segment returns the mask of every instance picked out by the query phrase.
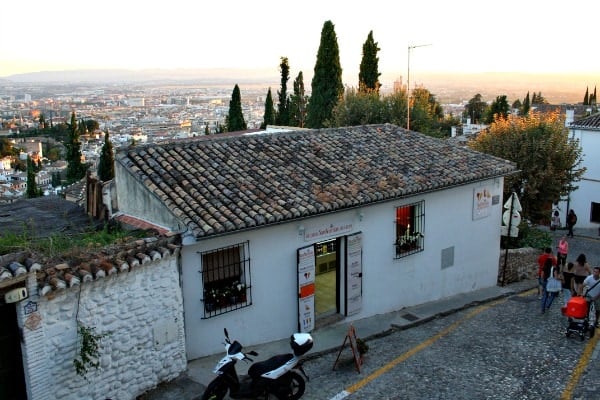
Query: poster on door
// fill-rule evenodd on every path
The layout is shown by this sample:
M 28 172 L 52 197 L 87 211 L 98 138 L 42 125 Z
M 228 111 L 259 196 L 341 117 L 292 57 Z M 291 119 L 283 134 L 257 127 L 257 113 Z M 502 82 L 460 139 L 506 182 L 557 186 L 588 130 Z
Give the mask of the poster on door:
M 346 304 L 347 315 L 352 315 L 358 313 L 362 307 L 362 233 L 358 233 L 347 237 L 347 253 L 346 257 L 347 263 L 347 275 L 346 279 L 347 283 L 347 291 Z
M 299 321 L 298 323 L 300 332 L 309 332 L 314 329 L 315 311 L 314 307 L 315 281 L 315 272 L 316 270 L 314 245 L 298 249 L 298 296 L 299 300 L 298 305 L 298 315 Z

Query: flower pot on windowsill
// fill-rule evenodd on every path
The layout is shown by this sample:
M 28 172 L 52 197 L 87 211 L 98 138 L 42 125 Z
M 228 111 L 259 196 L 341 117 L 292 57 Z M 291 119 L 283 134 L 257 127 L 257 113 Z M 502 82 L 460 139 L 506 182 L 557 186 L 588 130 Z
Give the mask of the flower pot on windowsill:
M 216 306 L 214 302 L 210 301 L 211 302 L 205 302 L 205 308 L 206 312 L 213 312 L 216 308 Z

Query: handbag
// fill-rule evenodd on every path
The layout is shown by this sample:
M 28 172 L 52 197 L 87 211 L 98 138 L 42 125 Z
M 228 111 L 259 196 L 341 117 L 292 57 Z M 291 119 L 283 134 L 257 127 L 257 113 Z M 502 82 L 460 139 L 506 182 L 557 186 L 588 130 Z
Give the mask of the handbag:
M 558 279 L 554 278 L 554 273 L 553 275 L 554 267 L 551 268 L 550 276 L 547 281 L 546 287 L 546 291 L 549 292 L 559 292 L 562 288 L 562 283 Z

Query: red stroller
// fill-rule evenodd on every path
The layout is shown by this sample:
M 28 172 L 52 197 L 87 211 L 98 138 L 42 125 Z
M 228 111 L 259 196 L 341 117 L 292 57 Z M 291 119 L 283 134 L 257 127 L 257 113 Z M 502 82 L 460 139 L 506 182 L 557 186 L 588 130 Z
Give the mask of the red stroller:
M 582 342 L 585 338 L 586 333 L 589 333 L 589 337 L 592 338 L 595 333 L 596 319 L 594 305 L 587 297 L 581 296 L 574 296 L 568 301 L 566 305 L 561 308 L 562 314 L 568 318 L 568 325 L 565 333 L 568 338 L 573 334 L 579 336 Z

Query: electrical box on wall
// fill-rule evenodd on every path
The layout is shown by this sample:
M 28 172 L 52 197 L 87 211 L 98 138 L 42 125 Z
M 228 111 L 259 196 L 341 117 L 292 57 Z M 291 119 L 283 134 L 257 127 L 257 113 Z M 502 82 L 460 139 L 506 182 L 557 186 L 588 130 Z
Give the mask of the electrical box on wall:
M 4 299 L 6 303 L 14 303 L 22 300 L 28 297 L 27 289 L 25 288 L 17 288 L 5 293 Z

